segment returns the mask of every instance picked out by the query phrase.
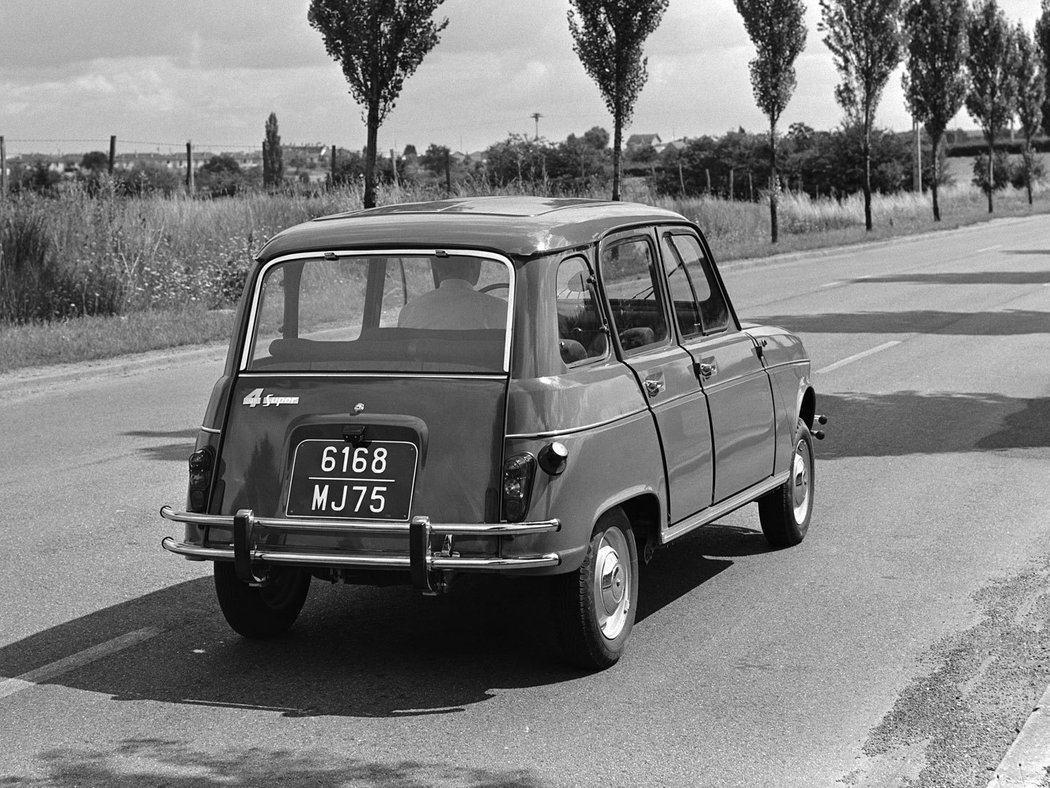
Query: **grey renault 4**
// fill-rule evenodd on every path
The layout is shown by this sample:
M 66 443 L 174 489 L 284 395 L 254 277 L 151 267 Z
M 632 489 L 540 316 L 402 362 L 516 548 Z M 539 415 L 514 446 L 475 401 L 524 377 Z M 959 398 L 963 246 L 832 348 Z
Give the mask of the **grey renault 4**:
M 442 594 L 462 573 L 550 576 L 553 623 L 569 660 L 591 669 L 608 668 L 623 654 L 638 607 L 639 561 L 648 561 L 656 549 L 751 502 L 757 502 L 762 531 L 773 546 L 794 546 L 806 535 L 814 505 L 814 439 L 822 436 L 808 357 L 798 337 L 780 328 L 739 323 L 700 228 L 677 213 L 633 203 L 490 196 L 390 206 L 322 218 L 289 228 L 265 244 L 247 281 L 224 371 L 214 388 L 190 458 L 187 511 L 163 507 L 162 517 L 185 525 L 181 538 L 165 537 L 162 547 L 191 559 L 213 561 L 218 604 L 234 631 L 251 638 L 283 634 L 300 614 L 312 578 L 357 584 L 412 583 L 428 594 Z

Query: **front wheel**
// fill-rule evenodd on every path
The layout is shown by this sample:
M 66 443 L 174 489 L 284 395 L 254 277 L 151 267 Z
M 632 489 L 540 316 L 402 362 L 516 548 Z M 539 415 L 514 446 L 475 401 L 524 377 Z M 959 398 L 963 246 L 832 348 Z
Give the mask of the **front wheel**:
M 250 586 L 237 578 L 234 564 L 229 562 L 214 562 L 214 578 L 217 597 L 224 616 L 231 627 L 238 633 L 247 638 L 264 638 L 276 636 L 289 630 L 298 616 L 305 602 L 311 578 L 310 574 L 302 569 L 282 567 L 270 569 L 267 584 L 259 587 Z
M 812 437 L 806 423 L 800 419 L 797 426 L 790 464 L 790 475 L 785 483 L 758 500 L 761 526 L 767 540 L 773 547 L 787 547 L 796 545 L 802 541 L 808 529 L 813 507 L 814 483 L 814 458 Z
M 555 619 L 563 648 L 570 661 L 588 669 L 604 669 L 616 663 L 623 652 L 635 619 L 638 593 L 638 562 L 636 545 L 630 523 L 622 510 L 617 508 L 602 516 L 595 528 L 582 565 L 576 571 L 554 578 Z

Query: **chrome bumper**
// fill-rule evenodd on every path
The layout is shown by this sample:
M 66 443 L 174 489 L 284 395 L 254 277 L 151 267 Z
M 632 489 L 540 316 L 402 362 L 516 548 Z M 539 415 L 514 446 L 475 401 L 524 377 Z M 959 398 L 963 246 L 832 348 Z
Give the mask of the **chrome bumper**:
M 317 520 L 256 517 L 251 509 L 240 510 L 235 516 L 179 512 L 165 505 L 160 511 L 161 516 L 170 521 L 203 526 L 219 526 L 233 529 L 233 548 L 209 547 L 181 542 L 167 536 L 161 544 L 168 551 L 193 558 L 211 560 L 233 560 L 239 577 L 247 583 L 253 579 L 251 564 L 262 563 L 390 569 L 409 569 L 414 584 L 428 590 L 431 586 L 431 573 L 437 571 L 479 571 L 531 569 L 556 566 L 561 562 L 558 552 L 516 557 L 462 557 L 451 550 L 451 538 L 458 536 L 483 537 L 519 536 L 556 532 L 561 529 L 558 519 L 521 523 L 433 524 L 428 517 L 414 517 L 410 523 L 397 523 L 345 520 Z M 404 535 L 409 540 L 408 555 L 384 555 L 318 551 L 300 552 L 256 546 L 256 534 L 267 529 L 285 532 L 304 531 L 370 535 Z M 447 537 L 445 550 L 434 552 L 431 546 L 431 536 Z

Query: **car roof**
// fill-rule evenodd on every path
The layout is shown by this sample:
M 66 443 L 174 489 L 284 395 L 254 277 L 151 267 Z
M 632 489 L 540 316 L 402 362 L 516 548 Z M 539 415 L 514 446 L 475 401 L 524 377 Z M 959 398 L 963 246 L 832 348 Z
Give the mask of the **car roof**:
M 649 223 L 691 224 L 681 215 L 671 211 L 635 203 L 569 198 L 511 197 L 473 197 L 394 205 L 323 217 L 290 228 L 273 237 L 256 257 L 262 263 L 290 253 L 389 248 L 487 249 L 519 257 L 529 257 L 587 245 L 616 230 Z

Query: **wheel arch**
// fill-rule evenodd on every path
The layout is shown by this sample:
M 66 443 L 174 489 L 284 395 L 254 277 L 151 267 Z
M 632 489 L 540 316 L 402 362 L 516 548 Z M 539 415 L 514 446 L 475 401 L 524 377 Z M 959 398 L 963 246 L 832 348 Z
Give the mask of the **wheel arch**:
M 802 419 L 811 430 L 815 421 L 816 401 L 815 392 L 812 386 L 804 381 L 800 391 L 799 401 L 797 410 L 798 418 Z

